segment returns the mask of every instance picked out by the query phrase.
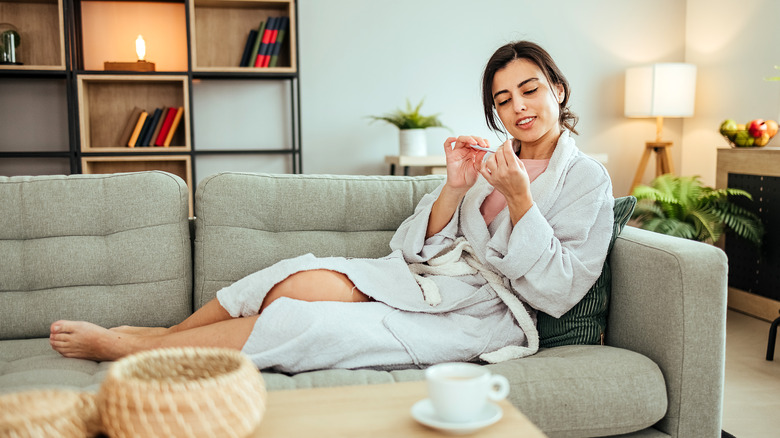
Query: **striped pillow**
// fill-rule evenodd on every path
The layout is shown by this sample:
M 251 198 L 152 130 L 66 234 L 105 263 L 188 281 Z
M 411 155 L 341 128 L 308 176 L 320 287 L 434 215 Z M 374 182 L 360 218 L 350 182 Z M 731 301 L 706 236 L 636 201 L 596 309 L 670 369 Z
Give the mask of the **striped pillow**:
M 541 312 L 537 315 L 540 340 L 540 347 L 550 347 L 579 344 L 597 344 L 602 343 L 602 337 L 605 332 L 608 307 L 611 288 L 611 272 L 609 264 L 609 252 L 601 274 L 582 300 L 569 311 L 558 319 Z M 610 251 L 617 237 L 630 218 L 636 204 L 636 198 L 632 196 L 616 198 L 614 205 L 614 219 L 613 232 L 610 242 L 608 251 Z

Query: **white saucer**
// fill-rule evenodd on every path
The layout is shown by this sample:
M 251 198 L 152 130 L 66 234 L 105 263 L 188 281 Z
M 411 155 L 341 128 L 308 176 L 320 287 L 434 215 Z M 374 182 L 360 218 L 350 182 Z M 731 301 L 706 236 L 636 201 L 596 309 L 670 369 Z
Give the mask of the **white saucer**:
M 485 407 L 476 420 L 460 423 L 454 423 L 441 420 L 435 413 L 431 400 L 426 398 L 415 403 L 411 409 L 411 414 L 414 419 L 422 424 L 453 435 L 468 434 L 493 424 L 500 420 L 503 415 L 501 408 L 496 404 L 488 402 Z

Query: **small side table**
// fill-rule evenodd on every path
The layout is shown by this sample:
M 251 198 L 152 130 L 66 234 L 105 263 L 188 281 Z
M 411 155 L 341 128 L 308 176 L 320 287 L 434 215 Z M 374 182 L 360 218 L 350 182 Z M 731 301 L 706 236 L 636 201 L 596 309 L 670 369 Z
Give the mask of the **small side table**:
M 439 155 L 435 156 L 385 156 L 385 163 L 390 165 L 389 175 L 395 175 L 397 166 L 403 167 L 403 174 L 409 176 L 409 167 L 423 167 L 426 174 L 446 174 L 446 157 L 443 155 Z
M 769 332 L 767 349 L 766 356 L 766 361 L 773 361 L 778 328 L 780 324 L 780 316 L 771 323 Z

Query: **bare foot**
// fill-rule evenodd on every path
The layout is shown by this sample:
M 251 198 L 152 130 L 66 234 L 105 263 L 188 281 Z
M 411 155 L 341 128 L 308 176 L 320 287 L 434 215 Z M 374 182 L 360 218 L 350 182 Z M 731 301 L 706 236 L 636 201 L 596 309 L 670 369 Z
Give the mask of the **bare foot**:
M 129 326 L 125 325 L 111 328 L 109 330 L 114 332 L 134 335 L 147 336 L 155 336 L 164 335 L 169 333 L 169 329 L 164 327 L 149 327 Z
M 100 361 L 116 360 L 137 350 L 137 336 L 109 330 L 91 323 L 80 321 L 69 321 L 61 320 L 52 324 L 50 330 L 50 344 L 54 350 L 66 357 L 73 358 L 79 358 Z

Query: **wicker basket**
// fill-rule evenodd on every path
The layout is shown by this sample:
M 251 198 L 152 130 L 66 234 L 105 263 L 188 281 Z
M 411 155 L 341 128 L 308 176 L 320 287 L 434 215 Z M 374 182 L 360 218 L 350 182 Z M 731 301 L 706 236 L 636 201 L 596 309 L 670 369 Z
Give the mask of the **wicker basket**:
M 32 390 L 23 392 L 7 394 L 0 397 L 0 437 L 38 437 L 42 438 L 55 437 L 78 437 L 93 436 L 98 432 L 99 422 L 94 394 L 63 390 Z
M 114 438 L 134 437 L 246 437 L 258 427 L 265 411 L 266 392 L 261 375 L 247 357 L 235 350 L 195 347 L 153 350 L 125 357 L 112 365 L 98 393 L 97 403 L 105 433 Z

